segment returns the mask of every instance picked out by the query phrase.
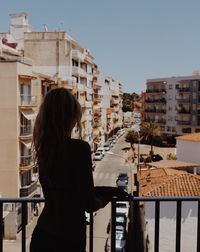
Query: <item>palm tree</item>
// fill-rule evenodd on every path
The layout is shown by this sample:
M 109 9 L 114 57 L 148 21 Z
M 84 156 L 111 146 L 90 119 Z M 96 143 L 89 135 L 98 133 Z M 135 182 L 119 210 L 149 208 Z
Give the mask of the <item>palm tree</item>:
M 135 144 L 138 140 L 138 133 L 132 130 L 130 131 L 129 131 L 125 137 L 125 141 L 130 143 L 132 151 L 133 150 L 134 151 L 135 150 L 134 146 L 134 142 Z
M 150 143 L 151 147 L 150 155 L 154 154 L 153 153 L 153 141 L 154 137 L 159 136 L 160 136 L 160 131 L 156 123 L 154 122 L 145 122 L 141 127 L 141 135 L 142 139 L 143 139 L 148 142 Z

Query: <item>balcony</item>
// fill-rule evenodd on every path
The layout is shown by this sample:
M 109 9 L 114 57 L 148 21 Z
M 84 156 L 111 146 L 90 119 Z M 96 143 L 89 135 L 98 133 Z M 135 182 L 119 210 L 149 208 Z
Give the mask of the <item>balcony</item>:
M 179 87 L 178 91 L 179 89 L 179 92 L 183 93 L 186 92 L 191 92 L 192 91 L 190 87 Z
M 29 169 L 34 166 L 32 155 L 28 155 L 24 156 L 21 156 L 20 159 L 20 170 L 25 170 Z
M 31 137 L 32 135 L 32 128 L 31 124 L 27 124 L 29 125 L 21 125 L 20 130 L 20 137 L 23 138 Z
M 21 95 L 20 98 L 21 96 L 21 101 L 20 106 L 37 106 L 37 96 L 27 95 Z
M 175 120 L 177 121 L 177 125 L 191 125 L 191 121 L 187 121 L 183 120 L 185 121 L 181 120 Z
M 164 89 L 147 89 L 146 92 L 149 93 L 166 93 L 166 89 L 162 88 Z
M 37 186 L 37 181 L 32 182 L 30 185 L 28 185 L 24 186 L 20 188 L 20 197 L 27 197 L 33 193 L 35 190 L 36 192 Z
M 162 99 L 146 99 L 145 102 L 148 103 L 164 103 L 165 104 L 166 103 L 166 99 L 164 98 L 160 98 Z
M 183 109 L 181 109 L 177 111 L 179 115 L 180 114 L 191 114 L 191 110 Z
M 77 76 L 87 77 L 86 76 L 87 74 L 85 70 L 80 67 L 74 66 L 72 66 L 72 75 Z
M 146 109 L 145 112 L 148 113 L 162 113 L 166 114 L 166 110 L 164 109 Z
M 85 60 L 84 59 L 84 54 L 78 50 L 73 49 L 72 52 L 72 57 L 73 59 L 77 59 L 81 61 Z
M 191 102 L 190 98 L 176 98 L 178 104 L 179 103 L 190 103 Z
M 185 244 L 189 246 L 189 251 L 200 251 L 200 197 L 134 197 L 130 200 L 129 219 L 129 223 L 127 229 L 128 233 L 127 238 L 127 251 L 138 251 L 142 252 L 147 250 L 144 248 L 149 242 L 149 237 L 153 237 L 152 244 L 155 252 L 162 252 L 161 248 L 163 240 L 161 236 L 162 233 L 165 229 L 165 225 L 163 225 L 163 220 L 166 221 L 163 215 L 162 207 L 164 203 L 167 207 L 174 203 L 175 214 L 170 219 L 173 223 L 170 229 L 166 229 L 167 232 L 165 238 L 169 237 L 173 242 L 169 244 L 174 246 L 169 251 L 182 252 Z M 0 198 L 0 251 L 3 252 L 3 243 L 4 245 L 3 236 L 3 206 L 7 203 L 20 203 L 22 207 L 21 221 L 22 225 L 21 234 L 21 244 L 22 252 L 27 252 L 26 248 L 29 244 L 26 244 L 27 207 L 28 204 L 40 202 L 44 202 L 44 198 Z M 193 221 L 196 227 L 191 229 L 195 234 L 192 241 L 182 239 L 182 236 L 186 233 L 187 235 L 190 230 L 185 229 L 185 222 L 188 217 L 184 216 L 183 211 L 186 204 L 195 204 L 195 215 Z M 116 252 L 116 201 L 128 201 L 125 199 L 121 199 L 113 198 L 111 205 L 111 226 L 110 237 L 111 243 L 110 252 Z M 91 212 L 90 216 L 89 233 L 88 242 L 89 252 L 95 251 L 93 237 L 93 215 Z M 151 230 L 145 230 L 144 223 L 146 223 L 141 209 L 145 206 L 145 210 L 151 209 L 151 219 L 153 223 Z

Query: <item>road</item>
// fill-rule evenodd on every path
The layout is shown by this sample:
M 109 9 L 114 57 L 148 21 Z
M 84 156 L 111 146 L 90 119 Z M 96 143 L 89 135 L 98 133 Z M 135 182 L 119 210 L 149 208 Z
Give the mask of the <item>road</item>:
M 129 165 L 125 161 L 128 153 L 121 149 L 125 147 L 130 145 L 124 141 L 124 136 L 121 136 L 110 150 L 111 151 L 119 156 L 109 154 L 107 153 L 101 161 L 96 161 L 96 168 L 93 174 L 94 180 L 96 186 L 116 186 L 116 181 L 119 171 L 125 171 L 130 172 Z M 108 223 L 111 215 L 111 207 L 109 203 L 104 209 L 100 209 L 97 214 L 94 218 L 94 252 L 103 252 L 107 236 L 106 229 Z

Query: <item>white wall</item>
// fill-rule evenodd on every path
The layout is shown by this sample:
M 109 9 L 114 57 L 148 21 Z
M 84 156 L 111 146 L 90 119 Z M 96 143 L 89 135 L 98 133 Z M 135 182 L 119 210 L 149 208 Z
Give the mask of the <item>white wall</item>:
M 189 162 L 194 163 L 200 164 L 200 142 L 195 142 L 179 140 L 177 138 L 176 151 L 177 159 L 181 161 Z M 198 174 L 200 174 L 200 168 L 198 168 L 197 171 Z
M 159 244 L 159 251 L 164 252 L 175 252 L 176 230 L 176 202 L 162 202 L 160 206 L 160 221 Z M 197 202 L 182 202 L 182 210 L 181 233 L 181 252 L 196 252 L 197 238 L 197 209 L 198 207 Z M 154 220 L 155 211 L 154 202 L 146 202 L 144 206 L 145 207 L 145 211 L 146 231 L 148 234 L 150 242 L 149 245 L 149 252 L 154 252 L 154 236 L 155 218 Z

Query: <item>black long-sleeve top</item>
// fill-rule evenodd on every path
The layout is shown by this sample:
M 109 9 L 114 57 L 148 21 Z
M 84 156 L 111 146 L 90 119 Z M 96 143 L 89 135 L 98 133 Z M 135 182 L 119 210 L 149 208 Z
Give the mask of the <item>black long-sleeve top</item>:
M 100 203 L 95 196 L 92 169 L 91 152 L 89 144 L 84 141 L 76 139 L 67 139 L 64 147 L 66 154 L 61 165 L 60 163 L 59 167 L 53 167 L 54 172 L 51 175 L 50 183 L 45 178 L 45 176 L 40 175 L 40 181 L 43 191 L 45 199 L 45 206 L 38 220 L 38 226 L 42 229 L 51 234 L 70 242 L 81 242 L 85 240 L 86 232 L 85 211 L 92 212 L 90 211 L 95 211 L 101 207 Z

